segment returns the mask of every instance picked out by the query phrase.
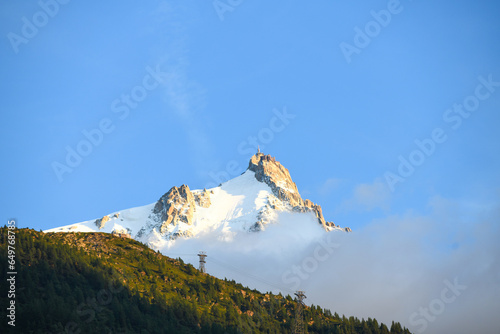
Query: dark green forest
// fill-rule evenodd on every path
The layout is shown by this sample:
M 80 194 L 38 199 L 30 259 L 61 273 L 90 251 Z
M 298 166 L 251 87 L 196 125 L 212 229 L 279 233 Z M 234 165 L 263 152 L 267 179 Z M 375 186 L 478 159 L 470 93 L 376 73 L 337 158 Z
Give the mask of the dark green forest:
M 0 284 L 0 303 L 4 314 L 0 327 L 0 333 L 191 333 L 292 333 L 297 303 L 292 297 L 258 292 L 233 281 L 220 279 L 201 273 L 190 264 L 186 264 L 180 259 L 171 259 L 134 240 L 101 233 L 45 233 L 27 229 L 15 230 L 16 284 L 16 327 L 9 326 L 5 314 L 9 301 L 7 294 L 9 286 L 5 277 Z M 304 308 L 303 313 L 305 326 L 308 333 L 370 334 L 411 333 L 396 322 L 387 326 L 374 319 L 361 319 L 339 315 L 319 306 L 311 305 Z M 7 226 L 0 229 L 0 270 L 4 276 L 8 271 Z

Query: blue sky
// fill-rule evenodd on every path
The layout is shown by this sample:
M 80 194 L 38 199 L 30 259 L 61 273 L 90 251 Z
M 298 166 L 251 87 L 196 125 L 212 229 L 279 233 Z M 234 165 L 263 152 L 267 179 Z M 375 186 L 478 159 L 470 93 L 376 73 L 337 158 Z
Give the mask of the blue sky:
M 45 229 L 97 218 L 114 211 L 152 203 L 175 185 L 187 184 L 192 188 L 202 188 L 219 182 L 219 176 L 234 177 L 245 170 L 256 143 L 288 168 L 302 195 L 322 205 L 326 219 L 358 231 L 381 233 L 397 220 L 397 230 L 411 239 L 415 222 L 425 221 L 429 232 L 412 237 L 441 255 L 434 258 L 436 267 L 447 267 L 443 276 L 451 279 L 466 269 L 445 254 L 479 254 L 490 269 L 480 275 L 464 274 L 470 285 L 482 286 L 479 278 L 488 276 L 497 287 L 500 280 L 497 246 L 481 249 L 499 235 L 500 161 L 500 43 L 500 5 L 495 1 L 329 1 L 272 3 L 252 1 L 148 1 L 93 2 L 46 0 L 0 3 L 1 102 L 0 131 L 1 144 L 1 219 L 16 218 L 20 227 Z M 69 151 L 82 152 L 80 158 L 68 158 Z
M 143 5 L 132 1 L 101 4 L 73 2 L 46 7 L 52 16 L 41 13 L 43 7 L 36 1 L 2 4 L 2 101 L 1 126 L 2 186 L 1 205 L 4 219 L 17 217 L 19 225 L 42 229 L 101 216 L 111 211 L 153 202 L 174 185 L 187 184 L 196 189 L 215 182 L 211 175 L 226 171 L 227 162 L 236 161 L 238 173 L 245 169 L 253 146 L 247 137 L 256 137 L 264 152 L 274 155 L 289 169 L 302 194 L 323 205 L 328 220 L 357 229 L 377 217 L 410 210 L 427 211 L 429 198 L 436 196 L 485 203 L 497 203 L 499 192 L 500 143 L 498 134 L 500 90 L 494 92 L 455 130 L 442 119 L 446 110 L 475 92 L 479 76 L 500 80 L 498 5 L 493 1 L 439 1 L 366 2 L 362 3 L 321 1 L 309 5 L 293 1 L 281 4 L 247 2 L 213 3 L 153 1 Z M 397 171 L 400 155 L 407 158 L 417 147 L 413 141 L 430 138 L 434 128 L 442 128 L 447 137 L 412 175 L 388 192 L 384 173 Z M 86 138 L 81 132 L 98 128 L 101 120 L 109 120 L 112 132 L 96 138 L 96 145 L 80 147 L 92 151 L 70 172 L 55 173 L 54 162 L 65 164 L 68 146 L 74 150 Z M 143 96 L 144 88 L 135 89 L 141 101 L 127 111 L 114 112 L 125 103 L 111 104 L 143 83 L 148 68 L 158 70 L 165 78 Z M 342 53 L 342 42 L 356 48 L 356 30 L 370 31 L 369 44 L 350 54 Z M 271 134 L 266 129 L 275 115 L 272 110 L 292 114 L 283 130 L 279 123 Z M 385 21 L 378 28 L 372 10 Z M 38 29 L 35 33 L 25 26 L 26 20 Z

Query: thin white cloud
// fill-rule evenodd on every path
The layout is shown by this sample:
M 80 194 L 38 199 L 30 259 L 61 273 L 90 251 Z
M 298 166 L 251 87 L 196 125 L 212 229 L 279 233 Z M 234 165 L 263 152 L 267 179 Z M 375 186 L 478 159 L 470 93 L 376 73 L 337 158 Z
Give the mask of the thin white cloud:
M 384 210 L 388 210 L 390 205 L 391 193 L 384 182 L 379 177 L 371 183 L 365 183 L 355 186 L 352 196 L 340 205 L 340 210 L 349 211 L 371 211 L 377 208 L 380 208 Z
M 365 318 L 369 316 L 385 322 L 393 319 L 399 321 L 416 333 L 499 333 L 500 327 L 495 315 L 500 305 L 500 249 L 498 245 L 500 213 L 499 207 L 482 208 L 478 210 L 466 210 L 468 215 L 460 217 L 461 210 L 457 215 L 457 208 L 475 207 L 468 202 L 433 197 L 429 202 L 433 209 L 429 215 L 420 215 L 410 211 L 402 216 L 396 215 L 373 221 L 369 226 L 339 238 L 340 245 L 335 256 L 321 266 L 301 288 L 307 291 L 310 298 L 316 303 Z M 444 309 L 439 309 L 441 293 L 447 286 L 445 281 L 453 282 L 465 287 L 451 303 L 444 303 Z M 432 321 L 428 321 L 419 313 L 431 308 L 439 311 L 431 314 Z
M 167 111 L 176 113 L 186 133 L 194 161 L 199 171 L 205 171 L 212 164 L 214 148 L 209 137 L 206 133 L 203 119 L 204 115 L 203 111 L 206 104 L 206 90 L 195 80 L 188 76 L 189 66 L 188 37 L 186 32 L 187 26 L 191 19 L 188 13 L 192 13 L 195 9 L 194 3 L 177 3 L 164 1 L 159 4 L 156 10 L 152 15 L 154 17 L 156 34 L 162 35 L 161 44 L 166 46 L 160 50 L 160 66 L 166 78 L 164 83 L 165 89 L 165 101 L 169 107 Z
M 324 196 L 328 195 L 338 188 L 342 182 L 342 180 L 337 178 L 329 178 L 319 187 L 318 192 L 319 194 Z
M 370 317 L 390 325 L 392 320 L 400 322 L 415 333 L 452 333 L 456 334 L 477 333 L 500 333 L 500 326 L 497 317 L 500 302 L 500 249 L 498 242 L 500 235 L 500 206 L 483 207 L 473 201 L 461 201 L 437 197 L 428 200 L 432 210 L 427 214 L 419 214 L 411 210 L 401 215 L 391 215 L 381 219 L 374 220 L 367 226 L 351 233 L 331 232 L 332 240 L 325 242 L 323 230 L 314 231 L 303 221 L 294 222 L 287 216 L 281 221 L 288 224 L 285 229 L 276 225 L 269 226 L 268 230 L 253 234 L 240 235 L 238 241 L 231 244 L 213 243 L 213 238 L 188 240 L 176 250 L 174 246 L 171 251 L 208 250 L 210 255 L 227 264 L 225 268 L 209 262 L 209 272 L 222 278 L 228 277 L 260 290 L 289 293 L 297 289 L 306 291 L 307 301 L 347 316 Z M 447 282 L 452 284 L 456 282 L 463 288 L 452 302 L 448 303 L 423 326 L 420 310 L 438 305 Z M 190 260 L 195 264 L 197 260 L 195 256 Z M 448 291 L 446 298 L 454 296 Z M 293 274 L 299 268 L 301 273 Z M 457 212 L 457 208 L 467 208 Z

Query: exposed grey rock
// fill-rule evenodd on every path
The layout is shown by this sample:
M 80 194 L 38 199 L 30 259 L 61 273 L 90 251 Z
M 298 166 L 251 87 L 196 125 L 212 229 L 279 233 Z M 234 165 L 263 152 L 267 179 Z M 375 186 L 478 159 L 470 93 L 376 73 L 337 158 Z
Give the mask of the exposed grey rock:
M 172 233 L 169 237 L 170 240 L 174 240 L 180 237 L 188 237 L 192 236 L 192 233 L 189 231 L 184 231 L 182 232 L 178 232 Z
M 130 234 L 125 232 L 126 231 L 121 231 L 113 230 L 111 234 L 121 238 L 127 238 L 132 239 L 131 235 Z
M 101 218 L 96 220 L 95 223 L 98 228 L 101 229 L 105 226 L 106 222 L 110 220 L 110 219 L 109 215 L 107 215 Z
M 210 194 L 214 192 L 212 191 L 210 192 L 205 189 L 201 192 L 194 193 L 195 203 L 201 207 L 207 208 L 211 206 Z

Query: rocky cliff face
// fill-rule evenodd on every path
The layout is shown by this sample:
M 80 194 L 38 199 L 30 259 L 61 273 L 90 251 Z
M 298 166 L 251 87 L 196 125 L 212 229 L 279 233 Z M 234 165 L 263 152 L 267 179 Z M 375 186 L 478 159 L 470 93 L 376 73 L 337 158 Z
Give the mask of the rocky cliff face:
M 259 151 L 250 160 L 248 169 L 255 172 L 255 176 L 258 181 L 266 183 L 270 187 L 277 198 L 291 207 L 293 211 L 300 212 L 313 212 L 317 218 L 319 223 L 326 229 L 334 228 L 338 227 L 332 222 L 326 222 L 323 215 L 321 206 L 307 199 L 303 200 L 299 193 L 296 185 L 292 180 L 288 170 L 273 157 L 264 154 Z M 261 226 L 264 222 L 257 222 L 255 227 Z M 271 208 L 276 208 L 271 202 Z M 344 230 L 350 232 L 349 227 Z
M 101 229 L 105 226 L 106 222 L 108 222 L 110 218 L 109 215 L 107 215 L 99 219 L 96 219 L 95 224 L 99 229 Z
M 193 193 L 187 185 L 183 185 L 180 187 L 173 187 L 157 201 L 149 218 L 148 228 L 140 232 L 141 235 L 148 230 L 156 229 L 162 235 L 171 239 L 175 239 L 180 236 L 190 236 L 190 231 L 178 231 L 172 232 L 173 228 L 180 223 L 184 223 L 192 226 L 197 206 L 206 208 L 210 207 L 211 203 L 210 196 L 211 192 L 205 189 L 202 191 L 194 191 Z
M 100 230 L 102 230 L 111 219 L 115 218 L 119 218 L 119 213 L 116 213 L 111 216 L 112 215 L 106 215 L 101 218 L 95 220 L 94 223 L 98 228 Z M 130 236 L 130 229 L 115 229 L 117 228 L 113 229 L 112 234 L 115 234 L 126 238 L 126 234 Z
M 169 226 L 170 225 L 176 226 L 179 222 L 182 222 L 191 225 L 193 221 L 193 217 L 195 209 L 195 198 L 187 185 L 183 185 L 180 187 L 173 187 L 157 201 L 150 217 L 152 221 L 156 222 L 160 233 L 162 234 L 166 233 Z
M 207 208 L 211 206 L 210 194 L 214 191 L 210 192 L 205 189 L 203 191 L 199 191 L 194 194 L 194 198 L 197 205 L 201 207 Z
M 259 152 L 251 158 L 248 169 L 255 172 L 255 176 L 258 181 L 266 183 L 273 191 L 274 195 L 279 199 L 288 203 L 292 206 L 301 206 L 303 203 L 302 199 L 295 184 L 290 177 L 289 171 L 272 157 Z

